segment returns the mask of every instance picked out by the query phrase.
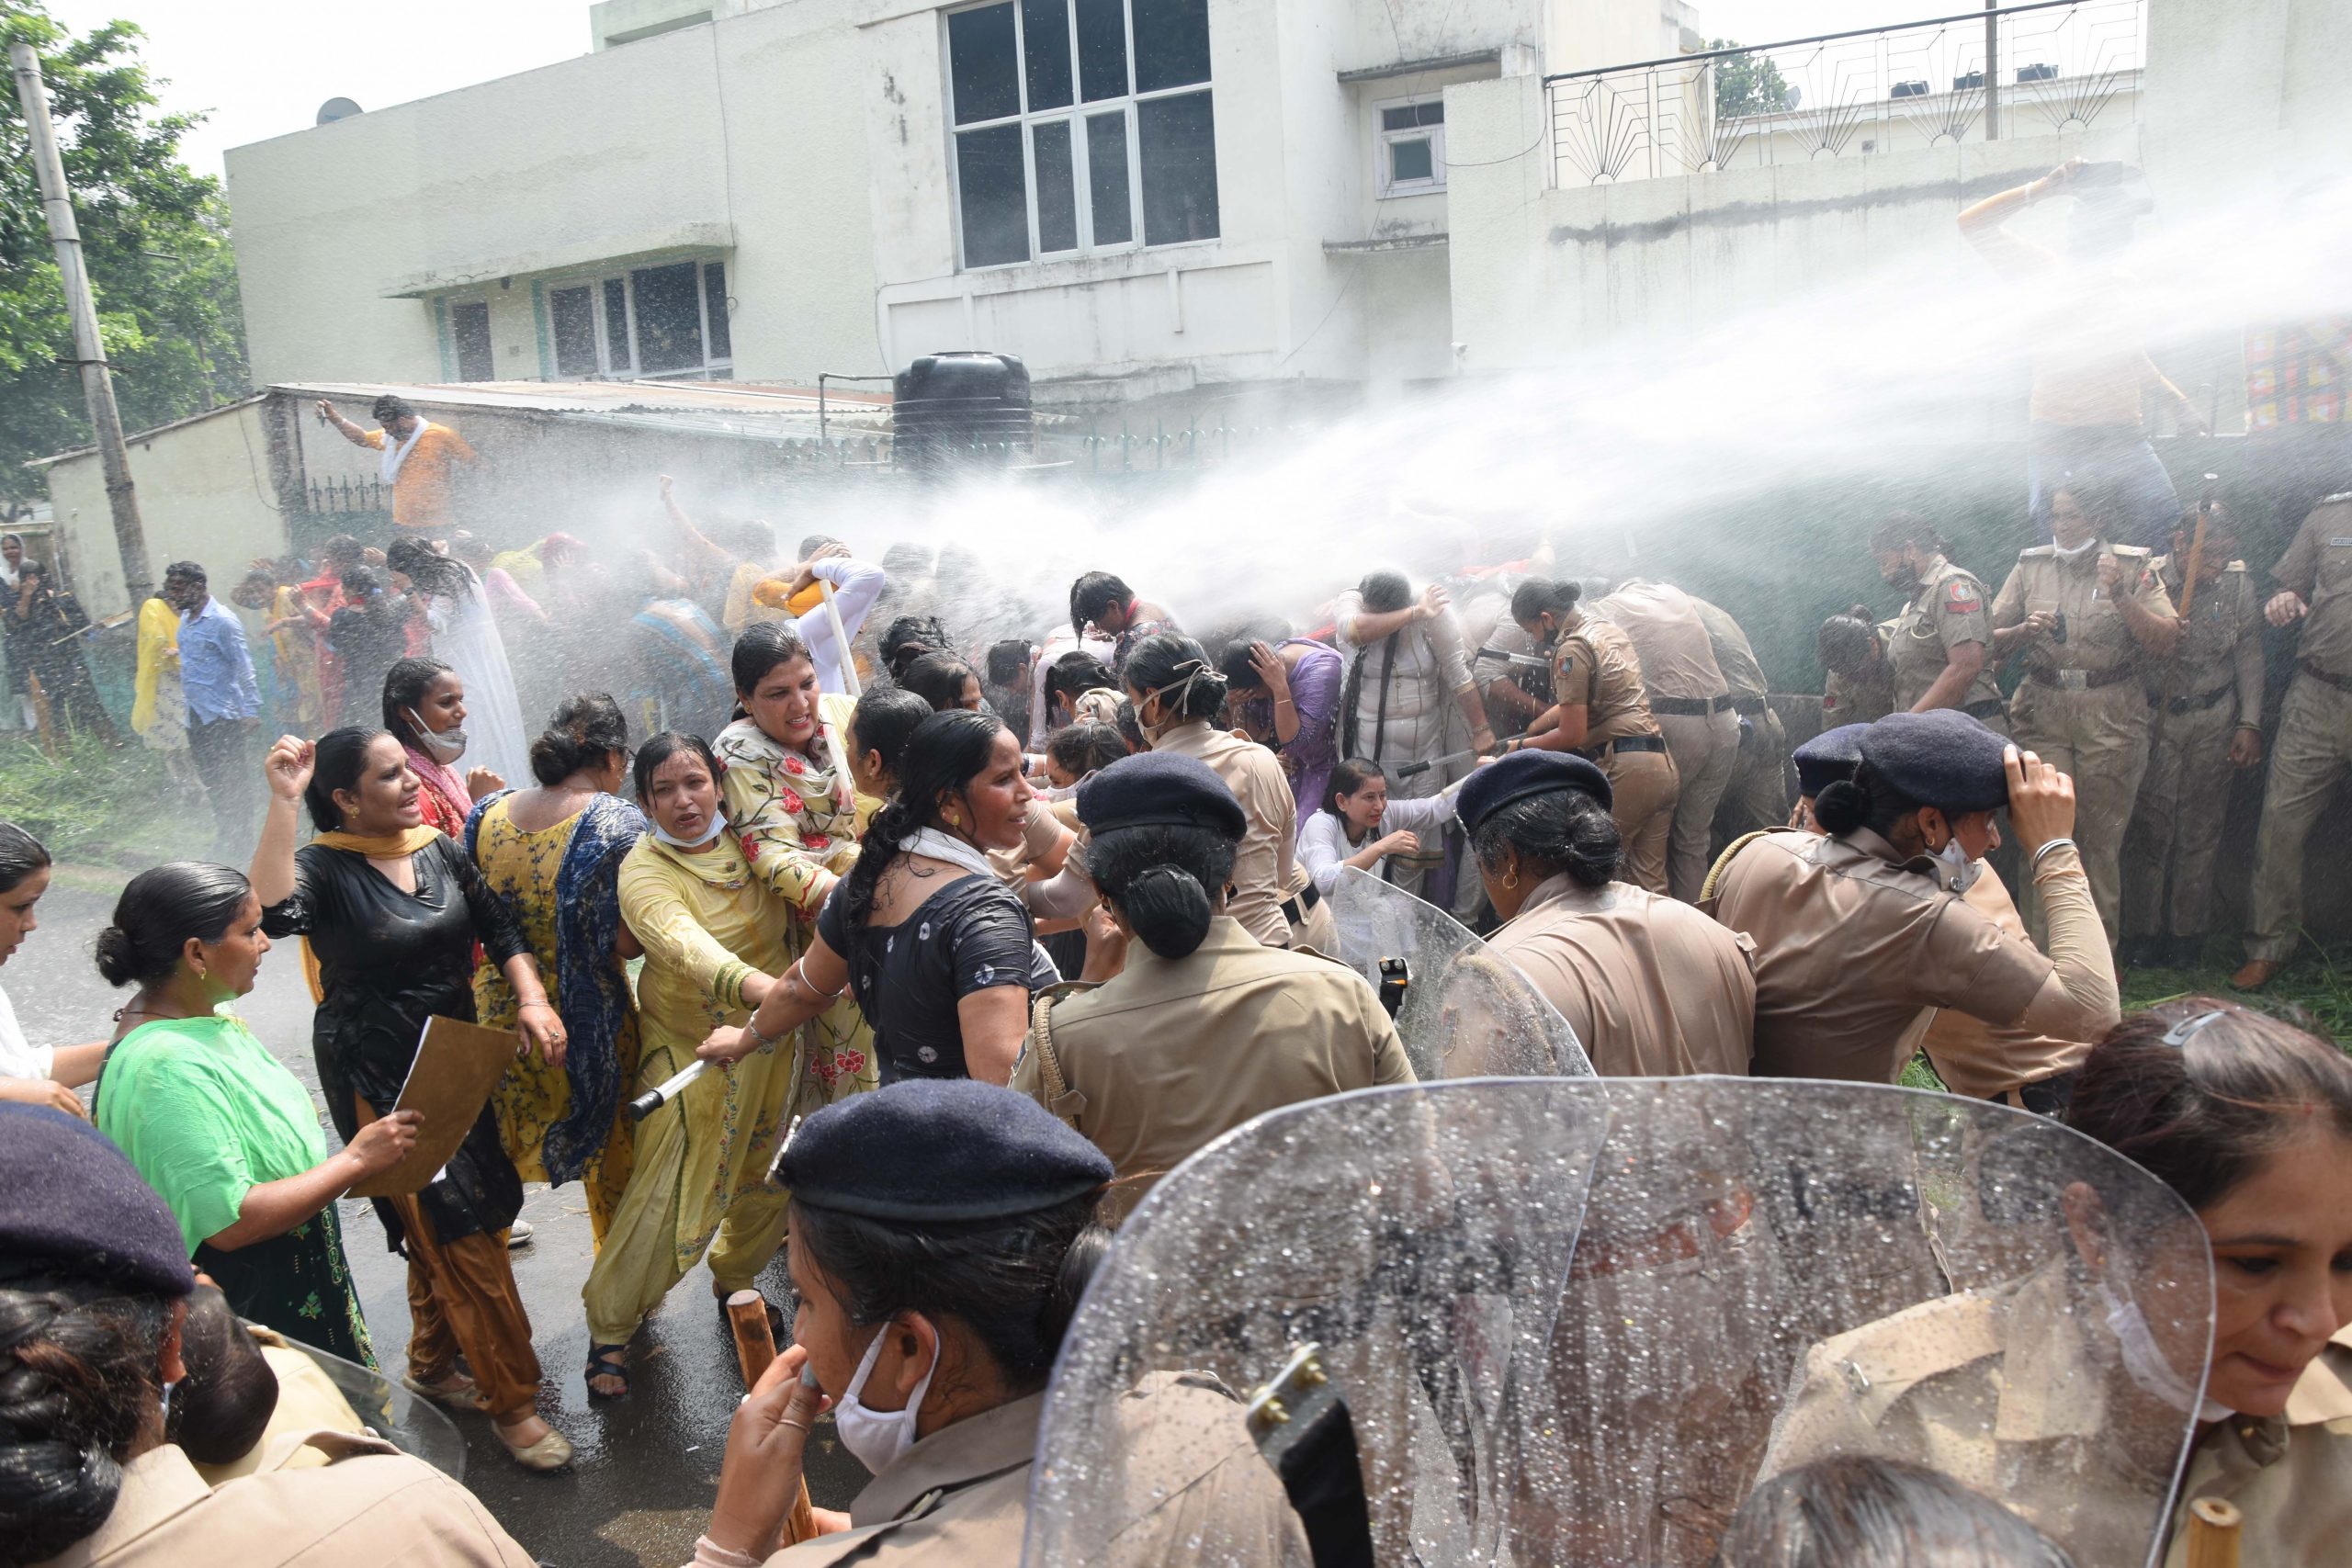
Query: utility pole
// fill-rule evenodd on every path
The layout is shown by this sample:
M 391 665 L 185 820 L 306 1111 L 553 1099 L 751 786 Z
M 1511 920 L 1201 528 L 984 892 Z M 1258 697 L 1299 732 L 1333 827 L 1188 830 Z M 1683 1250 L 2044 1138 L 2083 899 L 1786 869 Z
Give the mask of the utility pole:
M 27 129 L 29 149 L 52 239 L 74 332 L 76 359 L 100 457 L 126 587 L 134 612 L 152 595 L 153 586 L 147 547 L 90 286 L 38 55 L 28 41 L 10 42 L 9 52 Z
M 1999 131 L 1998 57 L 1998 0 L 1985 0 L 1984 66 L 1985 112 L 1985 137 L 1988 141 L 1997 140 Z

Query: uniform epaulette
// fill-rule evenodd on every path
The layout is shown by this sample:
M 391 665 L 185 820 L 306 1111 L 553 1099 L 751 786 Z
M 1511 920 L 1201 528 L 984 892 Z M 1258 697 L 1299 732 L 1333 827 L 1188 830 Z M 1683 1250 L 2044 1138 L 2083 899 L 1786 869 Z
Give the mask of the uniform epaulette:
M 2019 558 L 2045 558 L 2053 556 L 2055 552 L 2054 543 L 2027 547 L 2019 551 Z
M 2322 497 L 2314 505 L 2319 506 L 2346 502 L 2352 502 L 2352 491 L 2346 491 Z
M 2110 553 L 2119 558 L 2146 558 L 2152 555 L 2151 547 L 2122 545 L 2113 545 L 2109 547 Z
M 2228 561 L 2222 569 L 2225 573 L 2229 572 L 2245 573 L 2248 569 L 2245 562 L 2240 559 Z

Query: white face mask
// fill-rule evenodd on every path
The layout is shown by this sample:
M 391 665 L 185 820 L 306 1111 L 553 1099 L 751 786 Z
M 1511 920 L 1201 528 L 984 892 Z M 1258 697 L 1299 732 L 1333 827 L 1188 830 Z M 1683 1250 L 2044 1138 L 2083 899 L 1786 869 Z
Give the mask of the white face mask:
M 869 1345 L 852 1381 L 832 1412 L 840 1442 L 874 1474 L 880 1475 L 915 1443 L 917 1416 L 937 1369 L 938 1354 L 909 1396 L 903 1410 L 878 1413 L 862 1404 L 858 1397 L 876 1366 L 890 1325 L 885 1325 Z
M 2076 547 L 2070 548 L 2052 544 L 2052 549 L 2057 558 L 2063 561 L 2071 562 L 2080 559 L 2084 555 L 2096 547 L 2098 542 L 2095 536 Z
M 697 850 L 713 842 L 728 825 L 722 813 L 714 813 L 703 836 L 695 840 L 686 840 L 671 833 L 656 820 L 649 819 L 649 830 L 657 840 L 673 847 L 685 850 Z
M 1983 868 L 1983 863 L 1970 858 L 1955 834 L 1950 838 L 1936 855 L 1943 869 L 1938 879 L 1953 893 L 1964 895 L 1975 882 Z
M 468 736 L 461 726 L 435 733 L 428 728 L 413 708 L 405 710 L 418 737 L 421 749 L 435 761 L 446 767 L 462 756 L 468 746 Z

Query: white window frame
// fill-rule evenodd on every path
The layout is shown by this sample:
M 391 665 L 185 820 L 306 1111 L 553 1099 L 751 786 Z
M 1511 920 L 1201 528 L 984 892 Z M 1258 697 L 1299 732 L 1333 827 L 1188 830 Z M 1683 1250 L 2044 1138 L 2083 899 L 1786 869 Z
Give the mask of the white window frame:
M 608 266 L 548 277 L 544 283 L 551 373 L 558 377 L 569 376 L 555 361 L 554 294 L 582 287 L 589 291 L 597 361 L 593 379 L 698 379 L 725 374 L 731 377 L 732 356 L 715 356 L 711 351 L 708 265 L 718 263 L 728 268 L 729 289 L 733 280 L 733 260 L 723 254 L 701 254 L 640 261 L 623 266 Z M 704 358 L 701 366 L 656 372 L 643 372 L 636 367 L 635 349 L 638 307 L 633 276 L 634 271 L 690 262 L 695 267 Z M 611 340 L 605 294 L 606 284 L 616 281 L 622 286 L 628 343 L 616 346 Z
M 942 95 L 947 135 L 948 180 L 958 271 L 979 272 L 1204 243 L 1196 240 L 1170 241 L 1155 247 L 1146 244 L 1137 105 L 1206 92 L 1216 103 L 1213 44 L 1211 74 L 1204 80 L 1142 93 L 1132 91 L 1136 66 L 1133 0 L 1122 0 L 1128 93 L 1090 102 L 1084 99 L 1074 0 L 1063 0 L 1069 23 L 1072 103 L 1032 113 L 1028 107 L 1025 27 L 1021 0 L 979 0 L 944 10 L 940 15 Z M 1016 123 L 1020 126 L 1029 255 L 1019 260 L 975 265 L 967 260 L 959 162 L 960 135 Z M 955 118 L 952 46 L 947 28 L 949 16 L 1010 3 L 1014 25 L 1014 72 L 1021 107 L 1016 114 L 960 124 Z M 1042 252 L 1034 128 L 1057 120 L 1069 124 L 1078 245 L 1073 249 Z M 1089 119 L 1114 112 L 1124 115 L 1130 239 L 1125 243 L 1094 243 Z
M 485 330 L 490 338 L 489 346 L 492 362 L 488 380 L 499 379 L 496 367 L 497 346 L 493 315 L 488 293 L 470 292 L 443 297 L 441 316 L 442 329 L 447 336 L 447 365 L 454 379 L 466 382 L 456 321 L 456 311 L 462 307 L 479 304 L 483 307 L 485 314 Z
M 1387 199 L 1442 191 L 1446 187 L 1445 128 L 1443 121 L 1396 130 L 1385 130 L 1385 110 L 1435 103 L 1442 107 L 1442 91 L 1374 101 L 1369 107 L 1373 134 L 1374 183 L 1377 199 Z M 1430 178 L 1400 181 L 1391 179 L 1392 159 L 1390 150 L 1394 143 L 1425 138 L 1430 141 L 1432 172 Z

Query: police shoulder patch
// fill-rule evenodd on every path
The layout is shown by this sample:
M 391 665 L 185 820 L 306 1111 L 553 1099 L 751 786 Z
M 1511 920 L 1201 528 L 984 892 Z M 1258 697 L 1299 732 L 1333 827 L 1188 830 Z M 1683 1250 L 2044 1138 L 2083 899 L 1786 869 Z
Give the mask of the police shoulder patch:
M 1945 596 L 1948 607 L 1956 612 L 1966 614 L 1977 612 L 1982 606 L 1981 592 L 1973 581 L 1963 577 L 1957 577 L 1946 582 Z

